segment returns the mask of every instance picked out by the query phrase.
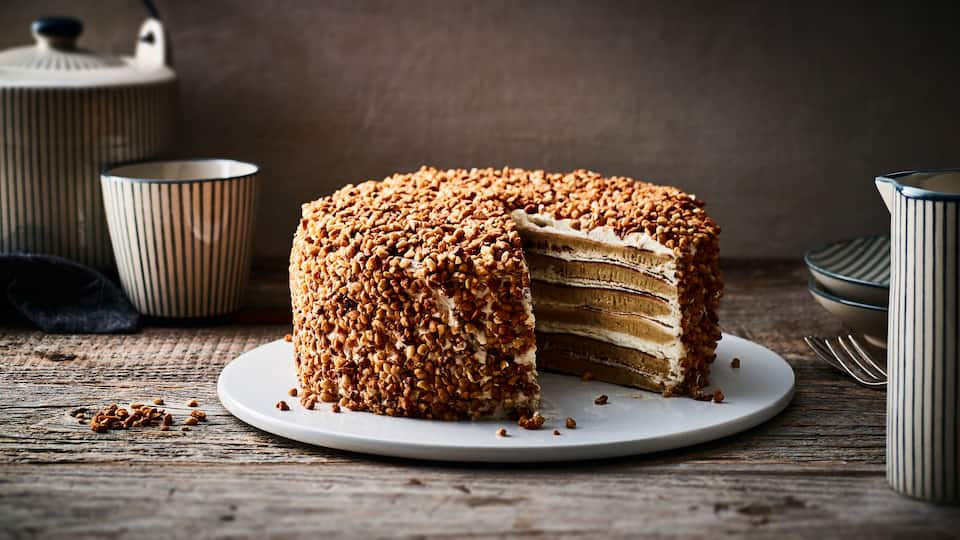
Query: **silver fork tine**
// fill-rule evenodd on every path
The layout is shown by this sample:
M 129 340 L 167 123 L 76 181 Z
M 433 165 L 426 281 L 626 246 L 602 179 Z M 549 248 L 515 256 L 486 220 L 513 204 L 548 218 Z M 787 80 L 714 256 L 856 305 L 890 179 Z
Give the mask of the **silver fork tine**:
M 823 339 L 813 336 L 804 337 L 804 340 L 812 350 L 816 353 L 819 358 L 839 371 L 846 373 L 846 371 L 837 361 L 829 351 L 823 344 Z
M 886 369 L 880 367 L 864 349 L 860 345 L 853 335 L 848 335 L 849 340 L 857 350 L 863 360 L 868 363 L 878 372 L 882 375 L 882 378 L 887 379 L 887 374 Z
M 851 353 L 846 345 L 838 338 L 840 344 L 846 354 L 841 354 L 830 343 L 829 339 L 812 336 L 808 336 L 803 339 L 821 360 L 851 377 L 859 384 L 865 387 L 873 389 L 880 389 L 886 386 L 885 380 L 882 381 L 871 372 L 862 366 Z M 863 352 L 856 342 L 852 339 L 851 343 L 857 348 L 858 352 Z M 877 366 L 870 360 L 871 365 Z M 856 364 L 855 368 L 850 364 Z M 870 379 L 865 378 L 864 375 Z
M 871 379 L 875 382 L 882 382 L 883 378 L 882 375 L 865 366 L 858 354 L 848 346 L 847 341 L 840 335 L 837 340 L 849 357 L 862 371 L 866 376 L 865 378 Z M 872 366 L 876 367 L 872 362 L 868 362 Z
M 862 377 L 858 374 L 853 372 L 851 368 L 848 363 L 844 362 L 844 356 L 839 353 L 837 348 L 832 345 L 829 338 L 825 338 L 824 342 L 826 346 L 834 357 L 841 365 L 847 373 L 857 379 L 863 381 Z
M 886 382 L 867 381 L 851 367 L 848 362 L 844 361 L 843 356 L 839 355 L 829 341 L 825 341 L 826 345 L 835 356 L 838 362 L 844 367 L 845 371 L 859 383 L 864 386 L 872 388 L 882 387 L 886 385 Z
M 839 359 L 835 353 L 831 349 L 827 338 L 820 338 L 819 345 L 821 358 L 827 358 L 830 364 L 843 373 L 850 375 L 849 370 Z

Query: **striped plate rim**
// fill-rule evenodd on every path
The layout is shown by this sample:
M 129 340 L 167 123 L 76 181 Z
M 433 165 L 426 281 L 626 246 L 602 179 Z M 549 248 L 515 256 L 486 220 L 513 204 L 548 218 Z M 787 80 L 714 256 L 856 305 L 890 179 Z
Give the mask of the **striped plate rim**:
M 811 270 L 836 279 L 870 287 L 889 289 L 890 271 L 890 237 L 886 235 L 873 235 L 834 242 L 809 250 L 804 257 L 804 261 Z
M 878 306 L 850 300 L 833 295 L 826 290 L 813 278 L 809 278 L 808 283 L 808 290 L 813 294 L 825 299 L 851 307 L 887 313 L 890 310 L 885 306 Z

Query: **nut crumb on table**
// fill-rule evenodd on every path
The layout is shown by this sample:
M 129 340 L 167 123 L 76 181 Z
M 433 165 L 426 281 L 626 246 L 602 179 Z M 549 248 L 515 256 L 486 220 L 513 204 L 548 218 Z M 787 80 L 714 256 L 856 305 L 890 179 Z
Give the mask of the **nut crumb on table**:
M 561 435 L 560 431 L 556 429 L 553 430 L 553 435 L 556 436 L 557 436 Z
M 295 387 L 293 387 L 288 390 L 288 395 L 292 397 L 296 397 L 298 394 L 298 389 Z
M 198 401 L 195 399 L 191 399 L 185 404 L 189 407 L 197 407 L 198 405 Z
M 290 410 L 288 405 L 285 401 L 281 400 L 276 403 L 275 407 L 280 410 L 282 411 L 286 411 Z
M 608 404 L 608 396 L 604 394 L 600 394 L 593 402 L 597 405 L 604 405 Z
M 89 425 L 92 431 L 99 433 L 104 433 L 112 429 L 117 430 L 144 427 L 151 427 L 160 425 L 167 413 L 162 409 L 144 406 L 133 408 L 133 413 L 115 403 L 98 411 L 91 419 Z M 78 414 L 78 423 L 84 423 L 85 415 L 81 418 Z
M 577 425 L 575 419 L 571 417 L 567 417 L 565 421 L 565 424 L 566 428 L 571 429 L 576 429 Z
M 740 359 L 735 357 L 731 361 L 731 368 L 736 369 L 740 368 L 741 363 Z
M 507 431 L 506 429 L 501 427 L 496 431 L 497 436 L 502 437 L 507 437 L 508 435 Z
M 725 397 L 722 391 L 723 390 L 718 389 L 714 391 L 713 396 L 712 395 L 714 403 L 722 403 Z

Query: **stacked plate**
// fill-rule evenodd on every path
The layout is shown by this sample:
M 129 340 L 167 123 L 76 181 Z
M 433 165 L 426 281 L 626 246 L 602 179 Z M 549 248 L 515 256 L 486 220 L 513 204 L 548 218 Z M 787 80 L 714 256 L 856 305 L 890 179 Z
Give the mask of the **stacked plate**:
M 890 268 L 890 236 L 867 236 L 831 243 L 808 251 L 804 259 L 811 275 L 808 286 L 813 297 L 823 307 L 872 344 L 883 347 L 886 342 Z

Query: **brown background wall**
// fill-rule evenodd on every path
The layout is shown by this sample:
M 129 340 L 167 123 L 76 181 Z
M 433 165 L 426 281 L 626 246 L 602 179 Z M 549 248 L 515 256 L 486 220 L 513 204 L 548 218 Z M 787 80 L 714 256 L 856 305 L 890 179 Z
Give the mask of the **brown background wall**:
M 960 165 L 960 95 L 955 32 L 946 13 L 907 4 L 753 1 L 736 2 L 352 1 L 157 0 L 170 34 L 181 84 L 183 133 L 176 153 L 186 156 L 227 156 L 259 162 L 266 171 L 256 251 L 261 255 L 285 257 L 302 202 L 326 194 L 343 184 L 417 168 L 422 162 L 444 167 L 504 165 L 565 170 L 579 167 L 677 185 L 700 196 L 724 229 L 721 251 L 728 256 L 798 256 L 814 242 L 887 229 L 886 214 L 871 181 L 877 173 L 920 167 Z M 29 21 L 42 14 L 74 14 L 85 21 L 84 47 L 130 54 L 143 10 L 135 0 L 4 0 L 0 6 L 0 48 L 29 43 Z

